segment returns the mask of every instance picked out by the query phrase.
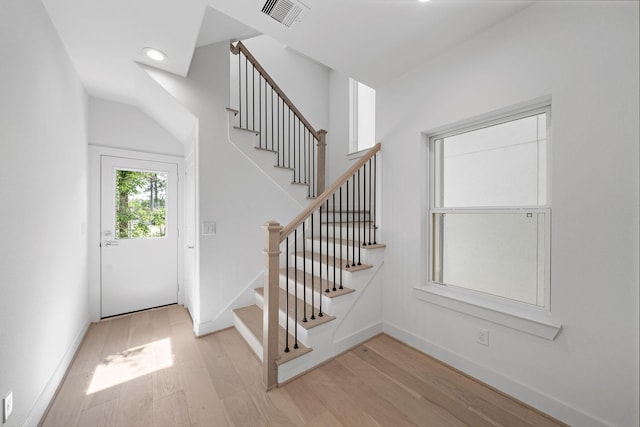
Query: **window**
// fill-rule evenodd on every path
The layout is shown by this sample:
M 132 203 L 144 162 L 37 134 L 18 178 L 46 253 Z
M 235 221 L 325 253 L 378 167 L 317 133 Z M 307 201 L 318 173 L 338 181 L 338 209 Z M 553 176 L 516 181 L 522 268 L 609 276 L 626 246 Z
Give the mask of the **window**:
M 350 152 L 355 152 L 367 149 L 375 145 L 375 90 L 353 79 L 350 79 Z
M 159 172 L 146 172 L 117 169 L 116 174 L 116 198 L 115 202 L 116 222 L 116 239 L 126 239 L 166 237 L 166 204 L 165 197 L 167 173 Z
M 456 288 L 472 297 L 476 295 L 514 305 L 549 310 L 550 288 L 550 226 L 549 179 L 547 170 L 550 129 L 550 106 L 503 117 L 462 128 L 453 128 L 429 138 L 432 177 L 431 181 L 429 221 L 430 237 L 430 260 L 429 279 L 432 284 Z

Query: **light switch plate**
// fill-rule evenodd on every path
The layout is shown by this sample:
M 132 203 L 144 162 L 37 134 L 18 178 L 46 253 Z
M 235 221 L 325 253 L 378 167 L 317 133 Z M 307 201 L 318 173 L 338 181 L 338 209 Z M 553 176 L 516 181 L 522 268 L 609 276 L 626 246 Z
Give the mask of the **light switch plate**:
M 7 420 L 11 414 L 13 410 L 13 399 L 12 392 L 9 392 L 3 399 L 3 423 L 6 423 Z
M 201 228 L 202 229 L 201 233 L 203 236 L 210 235 L 215 235 L 216 233 L 216 223 L 214 222 L 203 222 Z

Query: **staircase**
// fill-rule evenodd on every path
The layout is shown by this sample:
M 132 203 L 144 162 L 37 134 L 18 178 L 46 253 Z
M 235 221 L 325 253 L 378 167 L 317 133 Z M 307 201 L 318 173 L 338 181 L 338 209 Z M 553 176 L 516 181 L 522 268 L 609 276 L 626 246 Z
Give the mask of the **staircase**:
M 376 157 L 381 145 L 376 145 L 337 180 L 325 190 L 324 175 L 324 131 L 315 131 L 301 115 L 243 45 L 239 41 L 230 51 L 238 57 L 238 110 L 231 110 L 230 127 L 252 134 L 253 141 L 238 148 L 252 159 L 259 158 L 251 150 L 271 153 L 273 162 L 271 170 L 263 160 L 253 160 L 269 177 L 275 177 L 284 169 L 294 176 L 289 185 L 306 190 L 308 206 L 285 227 L 274 221 L 265 224 L 265 286 L 255 289 L 255 305 L 234 309 L 234 325 L 263 363 L 265 385 L 269 389 L 308 370 L 380 332 L 380 328 L 367 323 L 369 317 L 379 320 L 379 315 L 371 316 L 372 307 L 367 304 L 380 298 L 381 292 L 367 292 L 368 288 L 375 286 L 374 278 L 383 264 L 384 244 L 378 242 L 379 233 L 376 223 L 377 189 L 377 168 Z M 271 178 L 282 186 L 282 178 Z M 273 93 L 277 98 L 273 104 Z
M 278 323 L 279 345 L 275 363 L 279 366 L 278 384 L 284 382 L 358 343 L 350 340 L 351 345 L 336 345 L 335 334 L 343 319 L 358 300 L 358 293 L 364 292 L 374 274 L 382 264 L 382 253 L 385 245 L 380 243 L 365 245 L 339 238 L 340 224 L 329 221 L 320 225 L 329 228 L 329 236 L 317 233 L 306 238 L 298 251 L 289 250 L 288 266 L 278 268 Z M 235 318 L 234 324 L 259 358 L 263 361 L 263 329 L 264 287 L 255 289 L 256 304 L 234 310 Z M 341 225 L 343 235 L 357 231 L 357 222 L 348 222 Z M 363 235 L 370 225 L 361 223 L 360 231 Z M 302 358 L 294 365 L 285 365 L 297 358 Z M 317 356 L 312 351 L 318 348 L 323 350 Z M 355 267 L 350 256 L 356 252 Z M 356 262 L 360 252 L 360 265 Z

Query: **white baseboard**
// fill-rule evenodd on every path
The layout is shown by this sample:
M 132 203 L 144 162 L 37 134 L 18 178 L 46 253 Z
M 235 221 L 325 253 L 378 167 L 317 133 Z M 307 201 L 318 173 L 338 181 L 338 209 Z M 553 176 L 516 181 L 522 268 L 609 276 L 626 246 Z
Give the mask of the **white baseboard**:
M 247 306 L 255 303 L 255 296 L 254 289 L 262 286 L 264 279 L 264 273 L 260 272 L 247 286 L 232 299 L 230 303 L 226 306 L 211 320 L 204 321 L 194 325 L 194 334 L 198 337 L 234 326 L 234 322 L 233 309 Z
M 321 343 L 309 353 L 303 356 L 279 366 L 278 371 L 278 382 L 283 383 L 295 377 L 308 371 L 334 357 L 358 345 L 383 332 L 383 325 L 380 321 L 354 332 L 348 336 L 334 342 L 329 334 L 327 338 L 332 343 Z
M 56 369 L 43 390 L 30 410 L 24 423 L 23 427 L 35 426 L 39 425 L 63 380 L 72 361 L 89 328 L 90 323 L 87 319 L 73 343 L 69 348 L 60 361 Z
M 583 412 L 545 393 L 530 387 L 491 369 L 481 365 L 459 354 L 446 349 L 392 324 L 385 322 L 383 326 L 383 332 L 423 352 L 428 355 L 449 365 L 491 386 L 568 424 L 577 426 L 606 427 L 611 425 L 604 421 Z

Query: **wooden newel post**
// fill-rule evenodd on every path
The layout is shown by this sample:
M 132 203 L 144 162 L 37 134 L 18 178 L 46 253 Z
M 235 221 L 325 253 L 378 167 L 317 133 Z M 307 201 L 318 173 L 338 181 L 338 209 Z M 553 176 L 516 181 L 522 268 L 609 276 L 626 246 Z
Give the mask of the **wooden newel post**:
M 271 389 L 277 386 L 277 371 L 276 358 L 278 354 L 278 342 L 279 278 L 280 238 L 280 233 L 283 227 L 277 221 L 269 221 L 262 227 L 265 231 L 265 271 L 264 294 L 263 325 L 263 367 L 264 383 L 267 390 Z
M 318 131 L 317 156 L 317 192 L 316 197 L 323 193 L 325 189 L 326 165 L 326 137 L 327 131 L 322 129 Z

